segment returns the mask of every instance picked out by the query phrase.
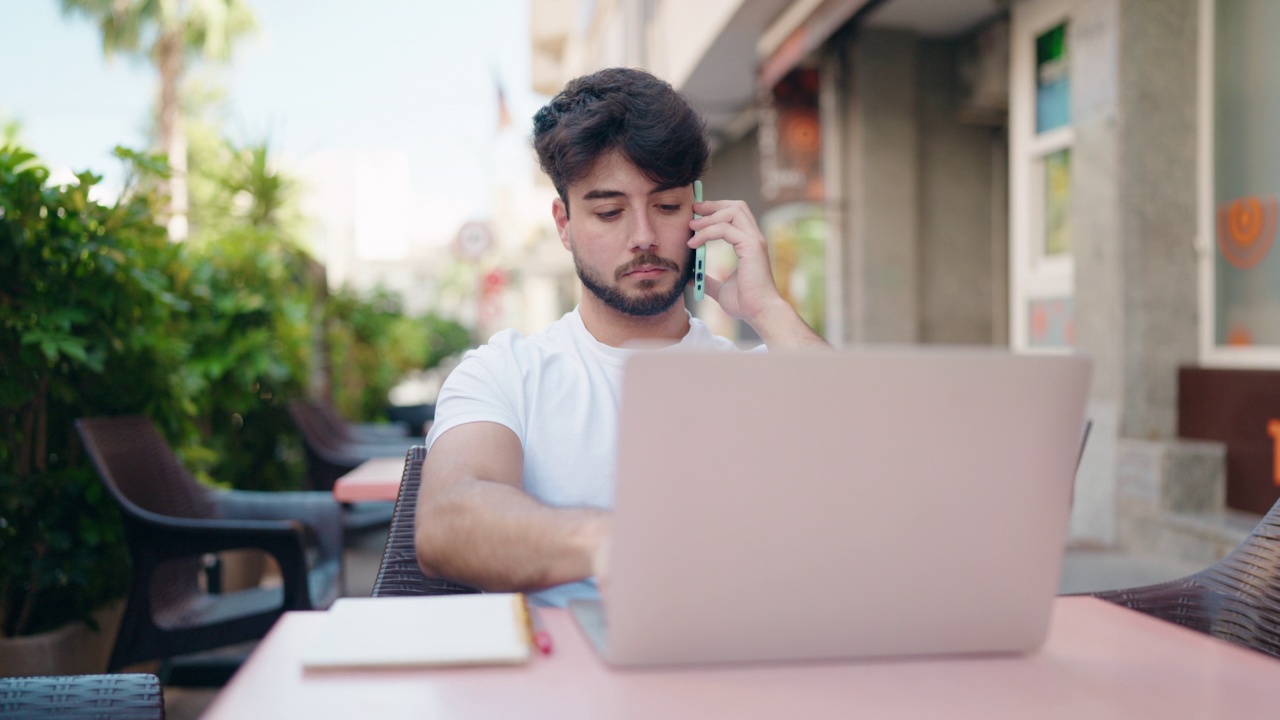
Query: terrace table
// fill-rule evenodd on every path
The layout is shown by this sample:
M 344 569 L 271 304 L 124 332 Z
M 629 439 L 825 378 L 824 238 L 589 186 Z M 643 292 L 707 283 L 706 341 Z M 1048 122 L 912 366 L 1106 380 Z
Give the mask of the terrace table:
M 377 501 L 396 501 L 405 466 L 405 457 L 396 457 L 374 458 L 366 461 L 336 480 L 333 489 L 334 500 L 345 503 L 351 503 Z
M 205 720 L 290 717 L 311 718 L 656 718 L 1078 718 L 1219 718 L 1280 717 L 1280 660 L 1090 597 L 1057 597 L 1049 637 L 1041 652 L 1029 655 L 623 670 L 602 664 L 563 609 L 541 612 L 556 645 L 552 656 L 536 656 L 528 665 L 505 667 L 304 672 L 297 658 L 325 619 L 320 612 L 291 612 L 283 616 L 209 708 Z

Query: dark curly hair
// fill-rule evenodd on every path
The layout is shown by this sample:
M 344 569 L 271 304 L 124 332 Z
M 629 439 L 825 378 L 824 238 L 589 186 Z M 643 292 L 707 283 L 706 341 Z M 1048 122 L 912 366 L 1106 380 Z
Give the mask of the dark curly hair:
M 533 142 L 543 171 L 548 175 L 562 199 L 568 204 L 567 188 L 590 173 L 597 160 L 609 151 L 619 150 L 650 180 L 662 187 L 676 187 L 690 184 L 705 172 L 709 154 L 704 121 L 681 94 L 668 83 L 640 69 L 611 68 L 571 80 L 561 92 L 535 114 Z

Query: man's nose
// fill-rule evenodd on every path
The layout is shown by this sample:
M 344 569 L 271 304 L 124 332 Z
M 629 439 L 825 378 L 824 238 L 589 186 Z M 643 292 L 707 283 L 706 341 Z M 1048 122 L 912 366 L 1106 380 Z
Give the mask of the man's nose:
M 656 230 L 651 218 L 644 212 L 633 214 L 634 224 L 632 231 L 631 244 L 632 249 L 644 250 L 653 248 L 657 243 Z

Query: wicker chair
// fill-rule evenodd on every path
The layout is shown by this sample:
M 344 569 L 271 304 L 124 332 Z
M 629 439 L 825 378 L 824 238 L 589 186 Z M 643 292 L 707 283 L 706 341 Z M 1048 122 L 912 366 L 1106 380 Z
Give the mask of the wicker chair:
M 399 457 L 417 442 L 407 437 L 399 438 L 393 442 L 353 442 L 353 433 L 335 413 L 331 415 L 315 404 L 305 400 L 296 399 L 287 402 L 287 409 L 302 438 L 307 465 L 306 488 L 316 490 L 332 490 L 335 480 L 370 459 L 381 457 Z
M 121 509 L 133 570 L 130 594 L 108 668 L 110 672 L 134 663 L 200 652 L 261 638 L 284 611 L 327 607 L 339 595 L 342 579 L 342 520 L 339 506 L 328 493 L 216 491 L 199 484 L 184 468 L 149 418 L 138 416 L 83 419 L 76 422 L 78 432 L 102 482 Z M 220 595 L 200 591 L 198 580 L 204 554 L 244 548 L 261 550 L 273 556 L 280 565 L 283 588 L 257 588 Z M 308 552 L 314 552 L 314 562 L 308 567 Z
M 477 589 L 458 583 L 442 579 L 425 577 L 418 563 L 414 543 L 415 515 L 423 463 L 426 456 L 426 447 L 417 446 L 410 449 L 406 457 L 405 469 L 395 505 L 390 531 L 371 595 L 378 597 L 475 593 Z
M 434 419 L 435 405 L 427 403 L 412 405 L 391 405 L 387 407 L 386 412 L 388 419 L 394 422 L 407 425 L 409 435 L 421 438 L 425 435 Z
M 394 443 L 355 444 L 347 442 L 333 428 L 333 422 L 344 423 L 334 410 L 331 418 L 316 404 L 303 400 L 291 400 L 287 405 L 288 411 L 302 438 L 307 468 L 304 488 L 331 492 L 337 479 L 350 472 L 367 460 L 377 457 L 398 457 L 414 446 L 409 438 L 400 438 Z M 393 513 L 393 503 L 368 502 L 343 505 L 343 527 L 348 540 L 372 531 L 381 531 L 388 527 Z
M 410 429 L 408 423 L 395 421 L 389 424 L 355 423 L 348 422 L 330 402 L 319 400 L 300 401 L 309 406 L 324 424 L 328 434 L 349 444 L 393 445 L 405 451 L 417 440 L 410 437 Z
M 165 716 L 163 691 L 159 680 L 154 674 L 124 674 L 21 677 L 0 678 L 0 718 L 7 720 L 33 720 L 51 718 L 95 720 L 163 720 Z
M 1090 593 L 1096 597 L 1280 658 L 1280 502 L 1277 502 L 1244 542 L 1224 558 L 1205 569 L 1182 579 L 1144 587 Z

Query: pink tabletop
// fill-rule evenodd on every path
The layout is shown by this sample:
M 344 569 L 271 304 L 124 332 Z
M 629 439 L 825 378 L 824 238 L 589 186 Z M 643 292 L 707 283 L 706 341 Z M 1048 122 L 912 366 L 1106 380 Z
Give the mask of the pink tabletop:
M 372 458 L 336 480 L 333 491 L 334 498 L 340 502 L 385 501 L 396 501 L 405 465 L 405 457 Z
M 903 718 L 1280 718 L 1280 661 L 1087 596 L 1057 599 L 1049 639 L 1042 652 L 1028 656 L 617 671 L 598 661 L 564 610 L 542 611 L 555 643 L 554 653 L 518 667 L 303 672 L 297 657 L 325 620 L 321 612 L 287 613 L 210 707 L 204 718 L 552 718 Z

